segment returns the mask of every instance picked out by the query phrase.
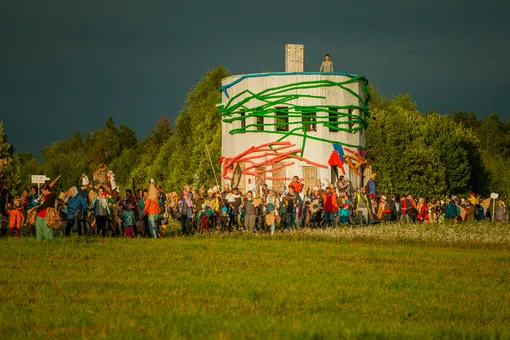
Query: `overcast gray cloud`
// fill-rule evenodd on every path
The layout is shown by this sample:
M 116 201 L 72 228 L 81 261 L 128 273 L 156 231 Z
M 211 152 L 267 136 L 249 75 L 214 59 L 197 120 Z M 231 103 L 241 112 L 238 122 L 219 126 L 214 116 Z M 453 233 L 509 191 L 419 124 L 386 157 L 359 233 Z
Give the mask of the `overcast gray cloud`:
M 219 2 L 207 1 L 173 1 L 91 0 L 84 2 L 69 1 L 3 0 L 0 6 L 0 114 L 11 142 L 18 150 L 35 152 L 52 141 L 69 137 L 75 130 L 83 132 L 102 127 L 110 114 L 117 122 L 133 127 L 140 138 L 146 136 L 164 112 L 173 118 L 182 106 L 186 93 L 209 69 L 221 64 L 236 74 L 284 70 L 284 44 L 289 43 L 305 43 L 305 71 L 316 71 L 325 52 L 331 54 L 337 70 L 364 75 L 386 95 L 409 92 L 424 112 L 432 108 L 444 113 L 458 110 L 475 111 L 481 116 L 497 111 L 504 119 L 510 119 L 510 114 L 504 105 L 504 94 L 509 92 L 510 26 L 506 17 L 510 4 L 503 1 L 349 1 L 266 1 L 248 2 L 227 0 Z

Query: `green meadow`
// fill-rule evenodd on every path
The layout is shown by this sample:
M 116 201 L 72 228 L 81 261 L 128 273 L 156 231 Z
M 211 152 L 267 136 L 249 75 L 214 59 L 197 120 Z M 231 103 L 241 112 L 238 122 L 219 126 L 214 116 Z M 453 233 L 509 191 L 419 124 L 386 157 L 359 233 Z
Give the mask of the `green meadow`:
M 441 338 L 450 339 L 510 338 L 510 229 L 507 224 L 487 225 L 384 225 L 365 228 L 342 228 L 331 230 L 305 230 L 267 235 L 229 234 L 197 235 L 190 238 L 178 236 L 159 239 L 138 239 L 58 238 L 51 242 L 9 238 L 0 240 L 0 338 L 9 339 L 37 338 L 46 339 L 92 338 L 237 339 L 242 338 L 265 339 L 333 339 L 352 338 L 375 339 Z

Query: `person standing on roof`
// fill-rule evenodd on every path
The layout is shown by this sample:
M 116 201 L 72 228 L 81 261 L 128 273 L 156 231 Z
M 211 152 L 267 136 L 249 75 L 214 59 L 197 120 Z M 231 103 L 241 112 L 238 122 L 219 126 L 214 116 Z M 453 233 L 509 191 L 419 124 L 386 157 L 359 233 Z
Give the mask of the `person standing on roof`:
M 324 61 L 322 63 L 320 68 L 320 72 L 334 72 L 334 67 L 333 63 L 330 59 L 330 58 L 329 54 L 326 54 L 325 57 Z

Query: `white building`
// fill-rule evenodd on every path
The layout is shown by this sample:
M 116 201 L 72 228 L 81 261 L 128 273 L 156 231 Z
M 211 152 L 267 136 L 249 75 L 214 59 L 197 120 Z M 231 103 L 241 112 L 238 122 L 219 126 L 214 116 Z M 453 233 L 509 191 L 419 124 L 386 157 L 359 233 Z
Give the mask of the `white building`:
M 288 184 L 290 178 L 296 175 L 304 179 L 305 188 L 316 186 L 319 179 L 322 184 L 336 181 L 342 170 L 327 164 L 333 151 L 333 143 L 343 145 L 345 154 L 350 155 L 345 146 L 353 151 L 365 146 L 365 138 L 366 116 L 368 115 L 366 81 L 364 77 L 343 73 L 293 72 L 236 75 L 222 79 L 222 101 L 219 105 L 222 116 L 222 156 L 230 160 L 256 146 L 278 141 L 291 143 L 286 146 L 278 146 L 282 150 L 261 152 L 257 153 L 250 152 L 229 168 L 234 169 L 237 164 L 250 173 L 242 176 L 238 186 L 244 190 L 257 190 L 260 185 L 265 183 L 276 189 Z M 295 45 L 286 45 L 286 70 L 303 70 L 303 48 Z M 355 170 L 345 164 L 343 168 L 348 178 L 356 185 L 360 185 L 362 178 L 356 174 Z M 312 164 L 294 157 L 277 159 L 283 152 L 299 150 L 293 154 L 314 163 Z M 230 180 L 223 178 L 223 184 L 231 184 Z M 264 172 L 271 169 L 275 171 Z M 268 178 L 279 178 L 274 180 Z

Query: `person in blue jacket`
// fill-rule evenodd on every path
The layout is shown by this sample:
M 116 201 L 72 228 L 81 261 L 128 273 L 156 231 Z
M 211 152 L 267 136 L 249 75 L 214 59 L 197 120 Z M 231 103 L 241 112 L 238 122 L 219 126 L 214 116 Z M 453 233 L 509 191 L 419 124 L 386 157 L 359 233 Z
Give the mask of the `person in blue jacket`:
M 67 200 L 67 204 L 66 215 L 67 221 L 65 229 L 65 235 L 69 237 L 73 226 L 76 221 L 79 223 L 78 234 L 82 236 L 82 229 L 79 222 L 82 220 L 82 216 L 86 213 L 87 209 L 87 205 L 82 195 L 79 195 L 78 192 L 77 187 L 72 186 L 69 191 L 70 195 Z
M 38 187 L 36 186 L 32 186 L 30 190 L 30 194 L 28 196 L 28 203 L 25 209 L 28 210 L 40 204 L 38 192 Z
M 371 199 L 374 199 L 376 196 L 376 183 L 375 181 L 376 173 L 372 173 L 367 183 L 368 188 L 368 192 Z

